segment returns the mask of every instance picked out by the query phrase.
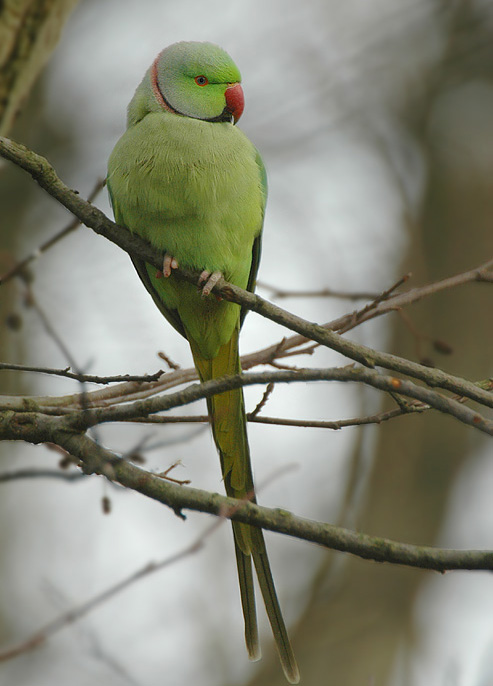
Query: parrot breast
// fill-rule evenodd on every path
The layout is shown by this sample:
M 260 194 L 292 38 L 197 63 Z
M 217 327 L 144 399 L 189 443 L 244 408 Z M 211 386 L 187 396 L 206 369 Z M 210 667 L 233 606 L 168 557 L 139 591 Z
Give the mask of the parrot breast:
M 197 270 L 220 271 L 225 279 L 242 288 L 247 288 L 252 260 L 253 242 L 262 229 L 264 199 L 255 148 L 238 128 L 228 123 L 209 123 L 165 112 L 151 113 L 127 130 L 115 147 L 109 162 L 108 182 L 117 221 L 140 235 L 158 249 L 176 258 L 179 265 Z M 239 307 L 233 303 L 202 297 L 193 286 L 171 279 L 155 279 L 155 269 L 148 269 L 148 278 L 155 292 L 153 296 L 164 303 L 167 309 L 176 310 L 187 337 L 195 340 L 206 358 L 214 357 L 219 347 L 229 340 L 235 327 L 239 325 Z
M 254 238 L 262 231 L 263 202 L 255 149 L 240 130 L 226 123 L 209 123 L 164 113 L 150 113 L 126 132 L 117 144 L 110 159 L 108 181 L 113 197 L 125 197 L 125 205 L 118 208 L 119 222 L 141 235 L 158 248 L 165 250 L 185 266 L 212 271 L 219 270 L 229 280 L 235 278 L 239 264 L 251 250 Z M 240 281 L 236 285 L 245 288 L 247 276 Z

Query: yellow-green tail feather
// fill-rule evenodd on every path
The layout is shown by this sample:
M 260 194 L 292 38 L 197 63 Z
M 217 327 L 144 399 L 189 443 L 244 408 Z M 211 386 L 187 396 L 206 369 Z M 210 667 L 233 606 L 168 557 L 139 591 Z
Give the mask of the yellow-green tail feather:
M 252 568 L 252 556 L 267 612 L 284 672 L 288 682 L 295 684 L 299 682 L 299 672 L 286 629 L 275 589 L 262 530 L 248 525 L 232 522 L 233 528 L 241 599 L 245 625 L 245 639 L 250 659 L 256 660 L 260 658 Z M 220 456 L 222 472 L 227 494 L 238 499 L 246 498 L 256 503 L 247 435 L 243 393 L 241 388 L 215 395 L 208 399 L 208 409 L 214 439 Z M 221 347 L 214 359 L 205 359 L 194 342 L 190 341 L 196 367 L 202 381 L 233 375 L 241 372 L 238 350 L 238 329 L 234 330 L 231 340 Z

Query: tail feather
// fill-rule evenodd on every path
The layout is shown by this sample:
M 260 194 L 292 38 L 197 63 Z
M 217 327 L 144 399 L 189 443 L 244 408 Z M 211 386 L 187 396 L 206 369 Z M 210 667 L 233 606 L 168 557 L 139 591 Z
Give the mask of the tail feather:
M 298 684 L 300 680 L 299 669 L 290 642 L 275 588 L 262 530 L 252 527 L 253 548 L 252 553 L 257 576 L 267 613 L 274 637 L 282 667 L 287 680 L 291 684 Z
M 256 608 L 251 555 L 245 555 L 240 547 L 236 542 L 237 536 L 235 529 L 237 523 L 233 523 L 233 529 L 235 537 L 235 549 L 242 608 L 244 616 L 245 632 L 245 641 L 249 658 L 252 661 L 257 661 L 261 658 L 256 613 Z
M 260 656 L 252 567 L 252 556 L 261 591 L 285 675 L 289 683 L 295 684 L 299 683 L 299 672 L 286 629 L 275 588 L 262 530 L 237 522 L 233 522 L 233 529 L 241 599 L 245 625 L 245 638 L 250 660 L 258 660 Z M 212 396 L 207 402 L 213 437 L 220 456 L 222 472 L 227 494 L 238 499 L 246 498 L 256 503 L 247 434 L 243 394 L 241 388 Z M 230 341 L 221 347 L 216 357 L 205 360 L 196 344 L 190 340 L 195 365 L 202 381 L 233 375 L 241 372 L 238 350 L 238 329 L 236 329 Z

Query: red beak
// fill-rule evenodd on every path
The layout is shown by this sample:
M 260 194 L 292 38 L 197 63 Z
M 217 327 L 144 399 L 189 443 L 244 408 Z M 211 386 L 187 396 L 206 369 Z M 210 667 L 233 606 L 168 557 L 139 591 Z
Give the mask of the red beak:
M 240 118 L 244 108 L 244 96 L 242 88 L 239 83 L 234 83 L 229 85 L 225 92 L 226 107 L 227 111 L 231 113 L 235 124 Z

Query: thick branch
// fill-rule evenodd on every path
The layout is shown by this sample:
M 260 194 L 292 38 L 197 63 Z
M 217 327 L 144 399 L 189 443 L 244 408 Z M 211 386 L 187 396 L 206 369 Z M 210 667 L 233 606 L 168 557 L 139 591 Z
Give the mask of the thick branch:
M 106 477 L 168 506 L 178 515 L 183 517 L 183 510 L 198 511 L 247 523 L 279 533 L 315 543 L 331 549 L 353 554 L 366 559 L 440 571 L 464 569 L 493 570 L 493 551 L 463 550 L 449 550 L 399 543 L 386 539 L 370 536 L 321 522 L 298 517 L 287 511 L 267 508 L 189 487 L 177 486 L 128 462 L 94 442 L 86 436 L 58 429 L 55 419 L 48 417 L 37 417 L 37 431 L 64 448 L 68 452 L 80 459 L 86 472 L 102 474 Z M 31 431 L 31 424 L 27 421 L 24 427 L 27 434 Z M 22 426 L 18 428 L 19 438 L 23 432 Z
M 102 421 L 118 421 L 157 412 L 248 383 L 266 383 L 266 376 L 252 374 L 191 386 L 181 392 L 115 407 L 80 410 L 65 417 L 53 417 L 33 411 L 28 402 L 21 413 L 4 412 L 0 418 L 0 435 L 8 439 L 55 443 L 80 459 L 87 473 L 96 472 L 168 505 L 178 514 L 187 509 L 226 516 L 261 527 L 314 542 L 324 546 L 376 560 L 440 570 L 453 569 L 493 569 L 493 553 L 476 551 L 445 551 L 402 544 L 363 535 L 319 522 L 305 520 L 288 513 L 244 503 L 238 508 L 238 501 L 195 489 L 178 487 L 127 462 L 77 432 Z M 215 289 L 223 297 L 241 304 L 291 329 L 307 339 L 311 339 L 369 367 L 379 366 L 421 379 L 431 386 L 441 387 L 493 407 L 493 394 L 467 381 L 352 342 L 327 329 L 291 314 L 253 294 L 221 281 Z M 0 154 L 25 169 L 45 189 L 90 228 L 159 269 L 163 257 L 138 237 L 112 222 L 99 210 L 83 200 L 62 183 L 46 160 L 8 140 L 0 139 Z M 363 382 L 385 391 L 406 395 L 448 413 L 493 435 L 493 423 L 456 401 L 408 381 L 382 375 L 371 369 L 343 369 L 331 370 L 304 370 L 300 372 L 274 372 L 269 375 L 269 381 L 282 382 L 319 379 Z M 175 275 L 196 282 L 197 275 L 182 269 Z
M 310 339 L 368 367 L 378 366 L 419 379 L 432 387 L 440 387 L 479 402 L 493 408 L 493 395 L 470 382 L 437 369 L 433 369 L 387 353 L 379 352 L 348 340 L 323 326 L 309 322 L 270 303 L 255 294 L 247 292 L 233 285 L 221 280 L 214 290 L 224 298 L 238 303 Z M 47 160 L 24 147 L 5 138 L 0 138 L 0 155 L 16 164 L 32 175 L 35 180 L 56 199 L 74 214 L 86 225 L 107 238 L 129 253 L 137 256 L 160 270 L 162 263 L 162 256 L 138 236 L 110 221 L 102 212 L 85 201 L 60 180 Z M 196 284 L 198 274 L 182 268 L 176 271 L 176 275 Z
M 358 367 L 342 367 L 344 368 L 308 369 L 296 371 L 258 372 L 226 377 L 198 384 L 193 384 L 180 391 L 122 405 L 105 408 L 88 408 L 71 414 L 65 421 L 67 426 L 80 430 L 84 430 L 101 422 L 120 421 L 142 417 L 179 407 L 216 394 L 242 386 L 271 383 L 288 383 L 322 381 L 359 382 L 389 393 L 395 393 L 418 400 L 442 412 L 453 416 L 460 421 L 493 436 L 493 421 L 485 417 L 454 399 L 446 397 L 430 389 L 419 386 L 410 381 L 381 374 L 377 371 Z
M 192 384 L 178 391 L 122 404 L 113 404 L 108 407 L 92 407 L 88 396 L 83 397 L 84 402 L 78 404 L 79 409 L 60 408 L 51 406 L 45 407 L 32 400 L 11 398 L 5 403 L 0 403 L 0 438 L 9 438 L 9 425 L 7 420 L 2 428 L 1 418 L 10 416 L 13 411 L 19 418 L 23 415 L 58 415 L 60 426 L 69 431 L 84 431 L 101 423 L 136 420 L 161 412 L 180 407 L 228 390 L 250 385 L 272 383 L 289 383 L 322 381 L 359 382 L 390 394 L 409 397 L 450 416 L 489 435 L 493 435 L 493 420 L 487 418 L 455 399 L 447 397 L 431 389 L 426 388 L 404 379 L 399 379 L 367 368 L 349 366 L 349 367 L 260 372 L 224 377 L 199 384 Z
M 84 224 L 120 247 L 127 252 L 137 255 L 142 259 L 159 269 L 162 265 L 162 256 L 139 237 L 120 227 L 106 217 L 103 212 L 86 201 L 61 181 L 53 168 L 45 158 L 35 153 L 24 146 L 6 138 L 0 137 L 0 156 L 14 163 L 32 176 L 37 183 Z

